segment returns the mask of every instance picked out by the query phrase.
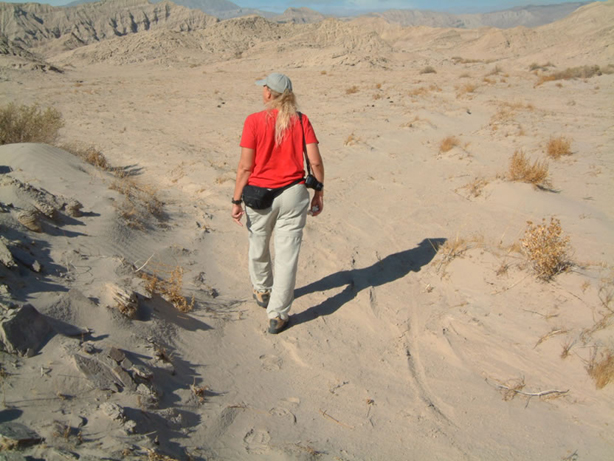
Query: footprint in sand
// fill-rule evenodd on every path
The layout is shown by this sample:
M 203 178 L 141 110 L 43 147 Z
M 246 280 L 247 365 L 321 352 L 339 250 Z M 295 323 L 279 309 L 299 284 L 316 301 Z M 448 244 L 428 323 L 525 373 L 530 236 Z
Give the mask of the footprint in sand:
M 260 355 L 261 364 L 262 368 L 267 371 L 276 371 L 280 370 L 282 365 L 283 361 L 280 357 L 273 355 Z
M 278 407 L 273 407 L 269 412 L 271 415 L 283 418 L 287 418 L 286 419 L 294 424 L 296 423 L 296 416 L 290 411 L 284 408 Z
M 268 451 L 269 449 L 268 443 L 270 442 L 270 437 L 269 433 L 265 430 L 257 430 L 253 428 L 248 431 L 243 440 L 247 453 L 262 454 Z

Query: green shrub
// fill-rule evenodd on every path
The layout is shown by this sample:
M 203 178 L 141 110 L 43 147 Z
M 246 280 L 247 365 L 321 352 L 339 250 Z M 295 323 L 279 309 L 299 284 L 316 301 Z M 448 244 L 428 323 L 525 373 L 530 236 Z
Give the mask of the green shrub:
M 41 107 L 35 104 L 31 106 L 23 105 L 19 106 L 13 103 L 11 103 L 3 107 L 0 107 L 0 145 L 15 143 L 32 142 L 36 142 L 52 144 L 57 138 L 59 129 L 64 126 L 61 113 L 57 110 L 53 108 L 42 109 Z

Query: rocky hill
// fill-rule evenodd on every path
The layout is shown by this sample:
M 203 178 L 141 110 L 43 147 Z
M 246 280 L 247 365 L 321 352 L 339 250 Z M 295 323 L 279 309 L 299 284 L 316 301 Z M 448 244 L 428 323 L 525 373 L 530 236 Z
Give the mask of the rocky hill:
M 199 11 L 186 8 L 167 2 L 152 4 L 145 0 L 107 0 L 102 2 L 90 3 L 68 8 L 55 7 L 32 3 L 22 4 L 0 3 L 0 34 L 5 36 L 8 40 L 27 48 L 34 48 L 53 42 L 56 48 L 71 49 L 110 38 L 124 36 L 144 31 L 160 29 L 183 31 L 190 31 L 204 28 L 219 21 Z

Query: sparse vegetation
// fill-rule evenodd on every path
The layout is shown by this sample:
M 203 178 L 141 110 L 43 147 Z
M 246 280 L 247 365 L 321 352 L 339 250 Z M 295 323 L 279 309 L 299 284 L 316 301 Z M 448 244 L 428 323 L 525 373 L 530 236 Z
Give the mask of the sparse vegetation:
M 57 110 L 53 108 L 42 109 L 41 107 L 35 104 L 30 106 L 22 105 L 20 106 L 14 103 L 10 103 L 0 109 L 0 145 L 16 143 L 20 143 L 31 142 L 53 144 L 57 139 L 59 131 L 64 125 L 61 113 Z
M 551 137 L 547 144 L 546 151 L 548 156 L 552 158 L 557 159 L 564 155 L 572 155 L 571 146 L 571 140 L 563 136 L 558 137 Z
M 353 133 L 349 135 L 344 142 L 345 147 L 346 146 L 349 146 L 357 144 L 361 140 Z
M 355 86 L 350 87 L 346 89 L 346 94 L 354 94 L 358 92 L 359 90 L 359 88 L 358 87 L 354 85 Z
M 420 74 L 426 74 L 437 73 L 435 69 L 431 66 L 425 66 L 420 72 Z
M 529 70 L 532 71 L 539 71 L 537 70 L 545 71 L 550 67 L 556 67 L 550 62 L 545 63 L 547 64 L 539 65 L 538 63 L 534 62 L 529 66 Z
M 110 189 L 118 191 L 125 197 L 124 201 L 117 205 L 118 212 L 128 226 L 137 229 L 143 229 L 147 226 L 147 222 L 150 215 L 158 219 L 163 218 L 163 203 L 159 199 L 155 190 L 152 186 L 144 186 L 139 184 L 132 178 L 127 176 L 117 178 L 110 184 Z
M 489 183 L 487 179 L 481 178 L 475 178 L 474 180 L 462 187 L 468 190 L 469 195 L 475 198 L 479 197 L 482 193 L 485 186 Z
M 538 279 L 545 281 L 550 281 L 557 275 L 568 270 L 571 266 L 571 260 L 569 254 L 569 237 L 563 235 L 560 220 L 552 217 L 548 225 L 544 219 L 541 224 L 534 224 L 529 221 L 526 228 L 524 238 L 520 241 L 523 251 L 528 259 Z
M 178 310 L 182 312 L 188 312 L 193 309 L 195 302 L 194 296 L 189 304 L 187 300 L 181 293 L 183 286 L 183 268 L 176 266 L 170 273 L 170 277 L 168 281 L 158 277 L 156 273 L 150 274 L 143 272 L 139 272 L 139 276 L 147 282 L 145 287 L 148 293 L 153 294 L 159 294 L 170 303 Z
M 490 76 L 491 76 L 500 74 L 502 71 L 501 67 L 497 65 L 490 71 L 490 72 L 485 75 Z
M 610 74 L 614 73 L 614 65 L 611 64 L 603 68 L 597 65 L 568 68 L 564 70 L 547 75 L 541 75 L 535 85 L 538 86 L 546 82 L 559 80 L 582 79 L 591 78 L 595 76 L 600 76 L 603 74 Z
M 600 359 L 597 359 L 595 351 L 592 355 L 587 366 L 587 370 L 589 375 L 595 382 L 597 389 L 601 389 L 614 380 L 614 353 L 609 349 L 602 353 Z
M 88 146 L 76 143 L 72 143 L 59 146 L 64 150 L 71 153 L 76 156 L 81 158 L 88 163 L 102 170 L 107 171 L 110 169 L 110 165 L 103 153 L 101 152 L 93 146 Z
M 449 151 L 455 147 L 459 145 L 460 141 L 454 136 L 448 136 L 441 141 L 439 146 L 440 152 L 444 153 Z
M 509 167 L 507 176 L 509 180 L 529 183 L 540 188 L 546 188 L 551 186 L 548 176 L 549 167 L 547 163 L 539 160 L 531 163 L 524 153 L 523 151 L 516 150 L 510 160 Z
M 473 83 L 466 83 L 457 88 L 457 97 L 464 96 L 462 95 L 474 93 L 475 91 L 478 87 L 479 86 Z

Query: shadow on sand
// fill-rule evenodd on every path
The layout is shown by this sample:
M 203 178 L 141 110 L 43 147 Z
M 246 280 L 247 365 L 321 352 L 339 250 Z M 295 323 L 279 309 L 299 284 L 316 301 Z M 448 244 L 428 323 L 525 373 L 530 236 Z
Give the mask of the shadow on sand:
M 341 271 L 327 276 L 320 280 L 295 290 L 295 298 L 316 292 L 321 292 L 345 286 L 343 291 L 308 309 L 292 316 L 291 325 L 297 325 L 314 319 L 320 316 L 329 315 L 335 312 L 341 307 L 355 298 L 359 292 L 367 288 L 380 286 L 397 280 L 412 272 L 417 272 L 424 266 L 431 262 L 440 246 L 446 242 L 446 238 L 426 238 L 414 248 L 390 255 L 366 268 Z

